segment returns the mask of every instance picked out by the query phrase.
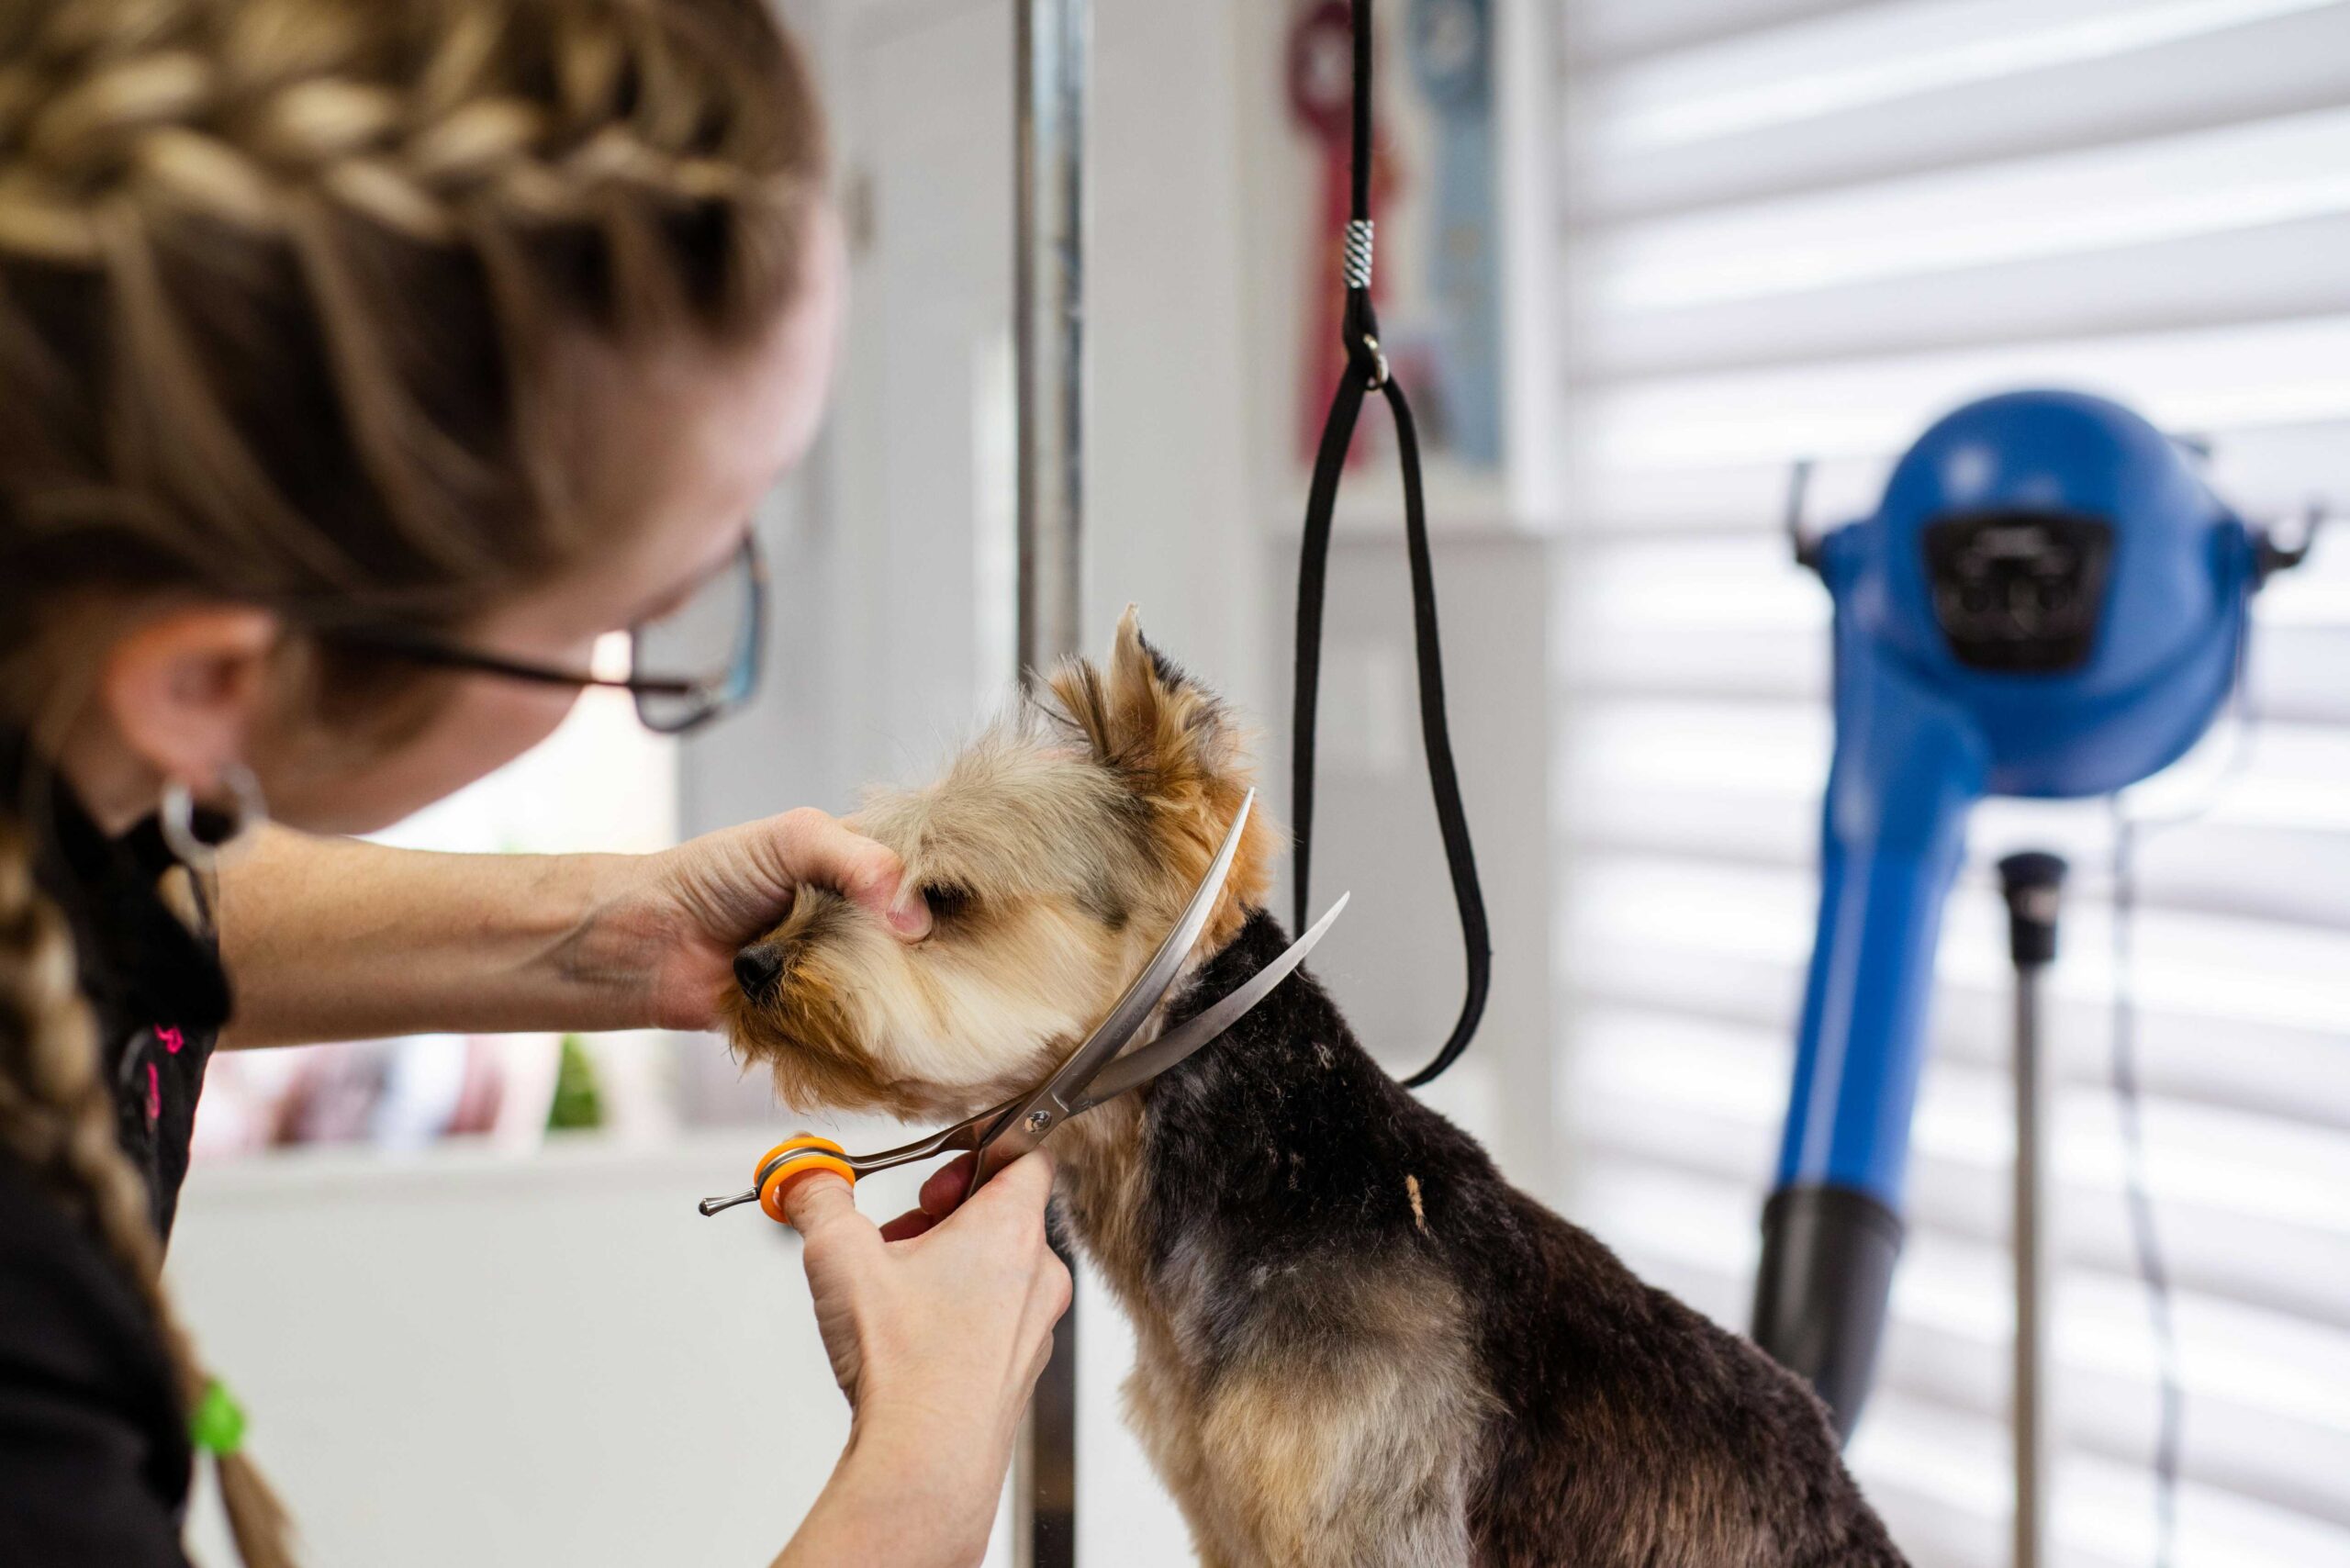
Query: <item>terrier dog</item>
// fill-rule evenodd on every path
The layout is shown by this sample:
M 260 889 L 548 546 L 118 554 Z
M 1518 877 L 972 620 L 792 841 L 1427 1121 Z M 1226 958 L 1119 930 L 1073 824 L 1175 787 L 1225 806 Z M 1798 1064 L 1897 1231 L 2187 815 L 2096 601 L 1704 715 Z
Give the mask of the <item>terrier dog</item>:
M 1155 1081 L 1058 1129 L 1059 1215 L 1133 1318 L 1139 1346 L 1127 1411 L 1211 1568 L 1577 1564 L 1577 1568 L 1891 1568 L 1903 1561 L 1843 1467 L 1820 1403 L 1755 1348 L 1633 1276 L 1602 1244 L 1506 1184 L 1476 1142 L 1400 1088 L 1360 1047 L 1326 994 L 1302 969 L 1225 1036 Z M 1172 924 L 1228 829 L 1251 775 L 1240 735 L 1222 704 L 1147 644 L 1129 610 L 1105 667 L 1080 661 L 967 748 L 932 787 L 873 796 L 853 823 L 896 851 L 931 904 L 934 935 L 909 948 L 841 896 L 804 889 L 781 925 L 745 951 L 751 988 L 727 1002 L 733 1038 L 795 1107 L 879 1108 L 910 1119 L 957 1119 L 1039 1083 L 1107 1011 Z M 1277 836 L 1256 812 L 1193 966 L 1166 1006 L 1169 1026 L 1227 991 L 1281 951 L 1289 939 L 1263 907 Z

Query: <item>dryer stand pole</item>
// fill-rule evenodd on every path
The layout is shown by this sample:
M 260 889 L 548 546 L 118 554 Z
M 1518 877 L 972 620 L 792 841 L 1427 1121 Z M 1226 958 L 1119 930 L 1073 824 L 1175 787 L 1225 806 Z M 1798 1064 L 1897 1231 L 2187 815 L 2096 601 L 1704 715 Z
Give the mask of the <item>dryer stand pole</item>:
M 2053 1293 L 2048 1122 L 2053 1084 L 2042 1029 L 2042 982 L 2056 954 L 2058 921 L 2066 862 L 2053 854 L 2025 851 L 1999 861 L 1998 871 L 2009 915 L 2010 950 L 2015 971 L 2013 1071 L 2016 1142 L 2011 1211 L 2014 1298 L 2010 1416 L 2014 1473 L 2011 1568 L 2043 1568 L 2050 1562 L 2053 1459 L 2048 1357 Z

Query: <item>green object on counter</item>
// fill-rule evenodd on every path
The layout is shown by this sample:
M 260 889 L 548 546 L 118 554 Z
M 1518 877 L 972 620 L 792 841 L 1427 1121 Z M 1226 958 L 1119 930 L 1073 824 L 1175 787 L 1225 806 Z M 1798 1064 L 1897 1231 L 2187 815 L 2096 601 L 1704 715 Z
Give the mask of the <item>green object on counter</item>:
M 547 1125 L 550 1130 L 572 1130 L 601 1127 L 603 1115 L 593 1059 L 583 1039 L 576 1034 L 563 1036 L 558 1069 Z

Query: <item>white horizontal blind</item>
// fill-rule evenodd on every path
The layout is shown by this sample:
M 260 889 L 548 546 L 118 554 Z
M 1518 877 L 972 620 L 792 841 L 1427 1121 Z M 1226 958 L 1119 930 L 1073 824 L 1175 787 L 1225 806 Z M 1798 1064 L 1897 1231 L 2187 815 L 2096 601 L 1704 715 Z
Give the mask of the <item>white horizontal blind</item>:
M 1870 510 L 1892 457 L 1938 413 L 1976 393 L 2042 384 L 2101 390 L 2212 444 L 2214 483 L 2254 518 L 2285 518 L 2317 495 L 2350 503 L 2350 2 L 2329 0 L 1570 0 L 1564 6 L 1572 522 L 1560 590 L 1565 1014 L 1572 1036 L 1561 1118 L 1580 1170 L 1575 1211 L 1647 1275 L 1743 1329 L 1814 916 L 1817 816 L 1828 756 L 1829 601 L 1776 534 L 1791 462 L 1816 458 L 1815 525 Z M 2143 843 L 2137 989 L 2153 1191 L 2177 1285 L 2186 1403 L 2179 1562 L 2232 1568 L 2350 1563 L 2350 538 L 2338 537 L 2259 599 L 2251 691 L 2260 718 L 2247 760 L 2229 773 L 2224 733 L 2140 802 L 2149 812 L 2216 796 L 2207 814 Z M 2109 1086 L 2108 821 L 2099 806 L 1989 804 L 1973 823 L 1970 867 L 1948 914 L 1893 1326 L 1852 1462 L 1918 1564 L 1990 1565 L 2005 1561 L 2008 1096 L 2005 928 L 1985 868 L 2010 848 L 2054 847 L 2076 865 L 2052 1023 L 2060 1050 L 2059 1556 L 2075 1564 L 2144 1564 L 2153 1551 L 2153 1353 L 2121 1205 L 2122 1159 Z

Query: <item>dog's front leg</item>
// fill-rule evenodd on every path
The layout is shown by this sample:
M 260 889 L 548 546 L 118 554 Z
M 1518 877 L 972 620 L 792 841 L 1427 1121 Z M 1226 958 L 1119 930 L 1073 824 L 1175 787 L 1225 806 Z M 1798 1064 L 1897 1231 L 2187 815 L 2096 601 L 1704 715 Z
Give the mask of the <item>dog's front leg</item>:
M 1137 1324 L 1137 1360 L 1124 1386 L 1126 1420 L 1138 1438 L 1155 1471 L 1183 1513 L 1201 1568 L 1246 1568 L 1247 1559 L 1232 1556 L 1226 1538 L 1228 1521 L 1220 1521 L 1212 1508 L 1214 1490 L 1200 1443 L 1201 1412 L 1190 1395 L 1192 1382 L 1185 1373 L 1162 1327 L 1147 1319 Z
M 1208 1400 L 1196 1444 L 1205 1495 L 1195 1515 L 1205 1520 L 1235 1568 L 1451 1568 L 1471 1562 L 1466 1506 L 1468 1472 L 1475 1452 L 1477 1397 L 1465 1387 L 1446 1388 L 1442 1370 L 1354 1366 L 1343 1379 L 1284 1369 L 1225 1376 Z

